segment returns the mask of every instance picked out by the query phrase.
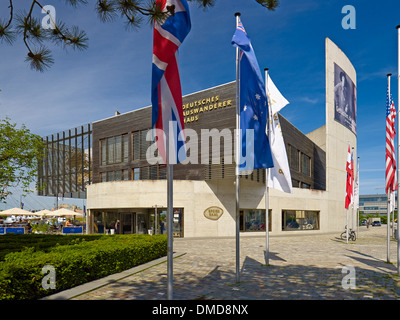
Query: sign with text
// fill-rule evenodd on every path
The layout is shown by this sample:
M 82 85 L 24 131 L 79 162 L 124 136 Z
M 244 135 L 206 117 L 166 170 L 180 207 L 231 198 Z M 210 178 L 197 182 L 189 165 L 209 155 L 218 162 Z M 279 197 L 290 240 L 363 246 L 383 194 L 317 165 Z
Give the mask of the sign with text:
M 220 208 L 215 206 L 214 206 L 207 208 L 204 212 L 204 216 L 208 219 L 213 220 L 217 220 L 221 217 L 223 213 L 223 209 Z

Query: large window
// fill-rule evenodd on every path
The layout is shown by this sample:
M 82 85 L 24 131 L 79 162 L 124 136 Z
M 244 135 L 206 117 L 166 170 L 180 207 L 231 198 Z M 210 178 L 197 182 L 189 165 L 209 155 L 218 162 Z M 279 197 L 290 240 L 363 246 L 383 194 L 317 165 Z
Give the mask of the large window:
M 311 176 L 311 158 L 305 154 L 303 153 L 301 153 L 301 172 L 306 175 L 309 176 Z
M 101 182 L 118 181 L 125 180 L 129 180 L 129 171 L 127 170 L 116 170 L 118 171 L 113 171 L 101 172 L 100 175 L 100 180 Z
M 149 130 L 140 130 L 142 131 L 137 131 L 132 133 L 132 144 L 133 156 L 133 160 L 146 160 L 146 154 L 147 150 L 151 145 L 154 142 L 150 141 L 146 141 L 146 137 Z
M 319 230 L 319 211 L 315 211 L 293 210 L 282 210 L 282 230 L 287 231 L 310 230 Z
M 132 179 L 135 180 L 153 180 L 166 179 L 166 165 L 155 165 L 151 166 L 146 166 L 138 168 L 133 168 L 132 171 Z
M 290 168 L 296 171 L 299 171 L 300 154 L 299 150 L 294 147 L 291 145 L 289 145 L 289 162 Z
M 101 164 L 102 166 L 110 164 L 114 164 L 124 162 L 128 162 L 128 147 L 129 143 L 127 134 L 124 135 L 116 136 L 100 140 L 100 150 Z
M 265 210 L 263 209 L 242 209 L 244 210 L 240 210 L 240 230 L 243 231 L 247 232 L 260 231 L 265 231 L 265 224 L 266 226 L 265 217 Z M 271 216 L 272 210 L 269 210 L 269 230 L 271 230 Z

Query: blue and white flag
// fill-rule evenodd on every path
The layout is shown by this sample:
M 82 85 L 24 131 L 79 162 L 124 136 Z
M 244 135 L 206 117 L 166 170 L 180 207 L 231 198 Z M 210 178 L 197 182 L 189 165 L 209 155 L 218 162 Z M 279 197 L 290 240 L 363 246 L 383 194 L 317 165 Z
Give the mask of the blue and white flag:
M 240 20 L 232 39 L 232 45 L 239 48 L 240 54 L 240 120 L 241 140 L 239 171 L 267 168 L 274 167 L 269 141 L 266 132 L 266 128 L 268 116 L 268 103 L 265 91 L 265 86 L 256 57 L 249 38 Z

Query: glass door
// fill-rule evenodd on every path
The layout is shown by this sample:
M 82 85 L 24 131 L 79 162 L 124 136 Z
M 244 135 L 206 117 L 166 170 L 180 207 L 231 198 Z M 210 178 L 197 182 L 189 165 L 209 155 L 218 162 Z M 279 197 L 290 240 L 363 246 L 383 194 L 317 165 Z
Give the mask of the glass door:
M 136 233 L 139 234 L 147 234 L 147 227 L 146 218 L 146 214 L 138 213 L 136 215 Z
M 133 213 L 121 213 L 121 226 L 122 234 L 130 234 L 134 233 L 134 228 Z

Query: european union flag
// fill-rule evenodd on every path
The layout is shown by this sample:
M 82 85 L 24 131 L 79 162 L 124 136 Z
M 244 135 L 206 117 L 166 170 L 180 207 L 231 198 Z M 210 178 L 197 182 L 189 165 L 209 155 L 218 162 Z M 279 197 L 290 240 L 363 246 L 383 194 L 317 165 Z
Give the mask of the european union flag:
M 260 70 L 252 45 L 240 20 L 232 39 L 232 45 L 239 48 L 240 56 L 240 118 L 241 140 L 241 147 L 239 169 L 241 171 L 266 168 L 270 168 L 274 166 L 269 142 L 266 132 L 266 128 L 268 116 L 268 101 L 266 95 L 264 82 Z M 251 133 L 254 133 L 253 138 Z

